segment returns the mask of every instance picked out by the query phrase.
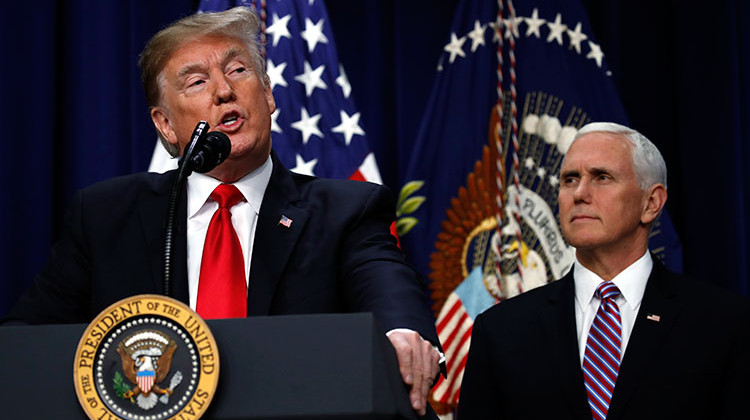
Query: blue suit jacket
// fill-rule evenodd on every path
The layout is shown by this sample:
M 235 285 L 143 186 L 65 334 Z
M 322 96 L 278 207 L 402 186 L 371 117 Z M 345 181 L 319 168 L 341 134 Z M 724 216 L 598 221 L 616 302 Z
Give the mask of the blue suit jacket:
M 427 306 L 423 280 L 405 260 L 388 229 L 395 217 L 393 196 L 387 188 L 369 183 L 341 180 L 328 180 L 290 173 L 272 153 L 273 172 L 260 209 L 249 277 L 248 316 L 289 314 L 353 312 L 373 312 L 386 330 L 402 327 L 416 330 L 427 340 L 438 343 L 432 316 Z M 108 180 L 77 192 L 67 216 L 62 238 L 53 248 L 50 260 L 30 289 L 10 311 L 8 318 L 34 323 L 87 323 L 102 310 L 119 299 L 142 293 L 163 293 L 163 252 L 167 204 L 175 176 L 173 171 L 165 174 L 142 173 Z M 186 196 L 183 192 L 178 212 L 179 225 L 175 244 L 173 297 L 188 303 L 186 256 Z M 292 220 L 290 228 L 279 224 L 282 214 Z
M 655 261 L 619 372 L 607 419 L 735 419 L 748 417 L 744 403 L 750 391 L 750 320 L 748 302 L 706 283 L 694 281 L 667 271 L 659 262 Z M 460 419 L 591 419 L 579 356 L 574 307 L 574 286 L 572 271 L 560 280 L 496 305 L 477 317 L 461 391 L 458 415 Z M 659 322 L 649 319 L 650 314 L 659 315 Z

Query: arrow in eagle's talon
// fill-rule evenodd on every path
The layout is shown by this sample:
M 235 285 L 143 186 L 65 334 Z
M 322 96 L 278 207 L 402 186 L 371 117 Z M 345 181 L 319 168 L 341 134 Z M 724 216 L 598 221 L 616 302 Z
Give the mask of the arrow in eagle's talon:
M 170 381 L 170 387 L 166 390 L 167 392 L 162 395 L 159 400 L 164 404 L 168 404 L 169 397 L 173 392 L 174 388 L 176 388 L 181 382 L 183 378 L 181 371 L 177 371 L 172 377 Z

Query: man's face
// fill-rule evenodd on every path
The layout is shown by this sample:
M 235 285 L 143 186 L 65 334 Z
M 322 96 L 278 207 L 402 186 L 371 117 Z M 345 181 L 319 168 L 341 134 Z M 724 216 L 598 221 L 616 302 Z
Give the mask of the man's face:
M 152 109 L 151 114 L 154 123 L 168 142 L 179 145 L 180 152 L 184 150 L 197 123 L 201 120 L 208 121 L 210 129 L 226 133 L 231 140 L 232 148 L 228 162 L 248 166 L 248 172 L 254 169 L 265 161 L 270 152 L 270 115 L 275 109 L 275 104 L 270 88 L 266 88 L 254 70 L 247 46 L 235 38 L 210 36 L 195 39 L 184 44 L 172 54 L 160 75 L 161 98 L 160 104 Z
M 558 198 L 562 231 L 567 242 L 579 251 L 594 250 L 622 252 L 628 252 L 644 245 L 643 241 L 647 241 L 648 228 L 641 223 L 643 214 L 648 201 L 648 193 L 642 191 L 636 178 L 632 163 L 631 143 L 621 135 L 603 132 L 593 132 L 583 136 L 574 142 L 565 156 L 561 168 L 561 181 Z

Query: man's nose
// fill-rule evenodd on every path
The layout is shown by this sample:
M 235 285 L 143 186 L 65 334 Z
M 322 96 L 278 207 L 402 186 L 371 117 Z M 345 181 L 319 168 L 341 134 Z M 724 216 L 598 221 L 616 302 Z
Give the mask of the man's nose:
M 579 183 L 578 183 L 573 191 L 573 197 L 576 202 L 588 202 L 590 199 L 590 186 L 588 180 L 582 178 Z
M 235 99 L 234 95 L 234 91 L 230 81 L 223 77 L 216 79 L 215 90 L 215 101 L 217 105 L 231 101 Z

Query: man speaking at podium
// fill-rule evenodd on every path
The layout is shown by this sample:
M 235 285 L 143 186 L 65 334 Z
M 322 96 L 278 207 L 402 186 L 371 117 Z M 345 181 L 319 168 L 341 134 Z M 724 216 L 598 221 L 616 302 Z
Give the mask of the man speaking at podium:
M 205 319 L 267 315 L 348 312 L 372 312 L 385 328 L 396 351 L 402 378 L 411 386 L 410 399 L 416 412 L 425 414 L 427 392 L 439 369 L 438 341 L 419 275 L 407 264 L 389 231 L 395 207 L 391 193 L 385 187 L 363 182 L 319 179 L 289 172 L 271 150 L 271 115 L 276 108 L 258 39 L 259 20 L 248 8 L 236 8 L 224 12 L 195 14 L 176 22 L 155 35 L 144 48 L 140 60 L 142 78 L 151 117 L 165 148 L 175 157 L 185 148 L 198 121 L 207 121 L 212 129 L 228 135 L 232 150 L 227 160 L 206 174 L 191 174 L 179 205 L 173 268 L 173 297 L 186 302 Z M 36 324 L 88 322 L 111 303 L 132 295 L 164 292 L 162 281 L 166 210 L 176 170 L 163 174 L 142 173 L 108 180 L 77 192 L 68 213 L 61 240 L 53 248 L 49 262 L 9 314 L 8 319 Z

